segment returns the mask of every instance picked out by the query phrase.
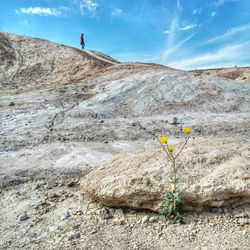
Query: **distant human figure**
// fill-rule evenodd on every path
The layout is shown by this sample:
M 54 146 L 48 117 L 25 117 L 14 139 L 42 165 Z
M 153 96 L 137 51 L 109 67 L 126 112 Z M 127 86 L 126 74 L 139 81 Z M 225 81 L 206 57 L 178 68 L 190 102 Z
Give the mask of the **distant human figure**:
M 80 44 L 82 47 L 83 50 L 85 47 L 84 36 L 83 32 L 80 37 Z

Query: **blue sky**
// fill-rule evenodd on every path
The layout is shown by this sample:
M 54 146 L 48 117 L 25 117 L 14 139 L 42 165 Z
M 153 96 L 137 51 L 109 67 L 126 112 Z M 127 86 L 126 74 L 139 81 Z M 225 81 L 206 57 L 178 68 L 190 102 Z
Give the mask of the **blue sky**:
M 158 63 L 181 69 L 211 68 L 215 67 L 244 66 L 250 65 L 250 0 L 7 0 L 0 0 L 0 31 L 32 36 L 46 39 L 79 48 L 79 35 L 83 32 L 86 37 L 86 49 L 98 50 L 111 56 L 121 61 L 137 61 Z

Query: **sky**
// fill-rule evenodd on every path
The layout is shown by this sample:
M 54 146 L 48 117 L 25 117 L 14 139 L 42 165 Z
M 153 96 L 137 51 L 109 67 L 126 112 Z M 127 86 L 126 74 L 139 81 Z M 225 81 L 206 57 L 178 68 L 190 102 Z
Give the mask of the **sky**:
M 0 0 L 0 31 L 42 38 L 74 47 L 80 48 L 79 41 L 80 33 L 85 33 L 86 50 L 97 50 L 109 55 L 120 61 L 137 61 L 163 64 L 171 67 L 185 70 L 207 68 L 246 66 L 250 66 L 250 0 L 6 0 Z

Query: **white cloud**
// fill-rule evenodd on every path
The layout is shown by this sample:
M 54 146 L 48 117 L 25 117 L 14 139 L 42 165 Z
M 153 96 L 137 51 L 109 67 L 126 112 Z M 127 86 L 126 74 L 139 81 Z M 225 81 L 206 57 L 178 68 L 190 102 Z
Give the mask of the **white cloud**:
M 169 62 L 168 66 L 180 69 L 186 69 L 204 68 L 217 67 L 222 67 L 231 63 L 232 66 L 238 64 L 236 65 L 240 65 L 240 62 L 244 60 L 245 59 L 249 58 L 250 54 L 250 41 L 246 43 L 238 44 L 234 45 L 230 45 L 219 50 L 213 53 L 207 53 L 199 55 L 195 57 L 182 60 L 175 61 Z
M 114 8 L 111 13 L 111 15 L 117 17 L 121 16 L 123 12 L 122 9 L 118 8 Z
M 21 8 L 15 11 L 17 12 L 15 13 L 22 14 L 20 13 L 33 15 L 48 16 L 61 16 L 62 12 L 53 8 L 39 7 L 31 7 L 27 8 Z
M 168 33 L 166 34 L 169 34 L 167 42 L 167 46 L 164 53 L 163 54 L 163 61 L 167 61 L 168 58 L 171 53 L 170 52 L 174 46 L 176 30 L 177 30 L 179 21 L 178 18 L 179 17 L 174 17 L 171 23 L 170 30 L 167 30 Z
M 223 34 L 210 39 L 203 44 L 205 44 L 216 43 L 214 42 L 222 41 L 233 35 L 238 33 L 241 32 L 245 31 L 250 30 L 250 24 L 246 24 L 248 25 L 245 25 L 234 27 L 230 29 L 226 32 Z
M 163 31 L 164 34 L 169 34 L 171 32 L 168 30 Z
M 192 38 L 195 34 L 194 32 L 193 34 L 187 37 L 181 41 L 176 45 L 172 47 L 167 49 L 168 50 L 165 50 L 164 54 L 163 58 L 164 56 L 164 63 L 166 62 L 167 58 L 169 58 L 171 54 L 172 54 L 182 47 L 182 45 Z
M 193 15 L 200 15 L 202 11 L 201 7 L 200 9 L 194 9 L 192 12 Z
M 217 7 L 223 6 L 225 4 L 229 2 L 236 2 L 239 0 L 218 0 L 212 3 Z
M 176 3 L 176 12 L 175 12 L 171 22 L 169 30 L 164 31 L 163 33 L 168 34 L 167 42 L 166 46 L 165 51 L 163 54 L 162 60 L 165 62 L 169 59 L 168 58 L 172 52 L 172 51 L 175 46 L 176 33 L 178 29 L 179 25 L 179 16 L 182 11 L 182 7 L 180 1 L 181 0 L 177 0 Z
M 186 31 L 194 28 L 198 25 L 196 24 L 187 24 L 189 25 L 185 25 L 179 28 L 179 30 Z
M 177 9 L 181 11 L 182 9 L 182 7 L 180 1 L 181 0 L 177 0 Z
M 86 10 L 92 13 L 93 14 L 94 14 L 99 6 L 97 2 L 94 2 L 94 0 L 80 0 L 80 3 L 79 1 L 81 15 L 85 14 L 84 13 L 84 10 Z
M 196 9 L 195 8 L 192 12 L 193 15 L 196 15 L 198 13 Z
M 214 10 L 211 14 L 212 17 L 215 17 L 217 14 L 216 10 L 215 12 Z

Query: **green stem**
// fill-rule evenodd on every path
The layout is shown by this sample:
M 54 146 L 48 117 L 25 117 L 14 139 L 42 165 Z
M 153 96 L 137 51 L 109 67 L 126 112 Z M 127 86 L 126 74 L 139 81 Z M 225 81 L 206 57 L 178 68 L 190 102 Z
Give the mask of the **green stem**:
M 174 158 L 176 159 L 180 154 L 183 150 L 187 144 L 189 139 L 191 138 L 189 137 L 187 137 L 184 144 L 181 149 Z
M 176 192 L 176 188 L 177 182 L 176 184 L 177 180 L 176 166 L 176 162 L 174 157 L 173 159 L 173 163 L 174 175 L 174 187 L 173 191 Z

